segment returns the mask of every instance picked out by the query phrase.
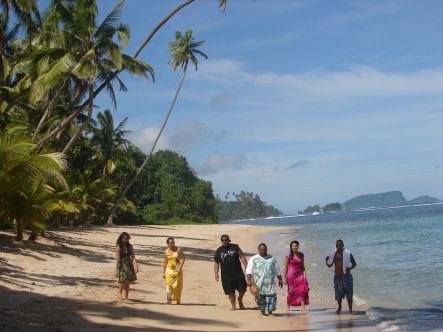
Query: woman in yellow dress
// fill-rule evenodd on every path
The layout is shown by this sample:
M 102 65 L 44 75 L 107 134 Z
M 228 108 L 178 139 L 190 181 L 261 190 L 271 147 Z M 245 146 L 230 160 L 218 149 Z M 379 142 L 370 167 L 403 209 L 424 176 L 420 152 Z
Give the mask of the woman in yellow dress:
M 185 256 L 182 250 L 176 246 L 174 238 L 170 237 L 166 240 L 168 247 L 164 252 L 163 278 L 166 279 L 167 297 L 167 304 L 171 304 L 173 300 L 178 304 L 180 304 L 181 298 L 181 294 L 183 287 L 183 274 L 182 270 L 185 260 Z

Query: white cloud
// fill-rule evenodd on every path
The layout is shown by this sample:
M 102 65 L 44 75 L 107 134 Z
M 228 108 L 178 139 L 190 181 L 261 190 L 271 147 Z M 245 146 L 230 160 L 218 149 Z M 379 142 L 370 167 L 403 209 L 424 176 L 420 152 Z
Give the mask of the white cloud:
M 244 63 L 223 59 L 222 60 L 210 61 L 201 66 L 198 78 L 213 82 L 230 86 L 242 86 L 246 91 L 253 86 L 266 89 L 266 94 L 261 94 L 268 100 L 272 98 L 277 99 L 285 96 L 291 99 L 300 98 L 304 100 L 308 99 L 312 101 L 331 100 L 358 97 L 377 97 L 405 95 L 418 95 L 443 92 L 443 69 L 422 70 L 404 73 L 384 72 L 371 67 L 363 66 L 354 66 L 341 71 L 333 71 L 313 70 L 302 73 L 296 73 L 282 74 L 273 72 L 255 73 L 245 70 Z
M 222 139 L 226 136 L 226 132 L 220 130 L 216 131 L 208 129 L 202 123 L 188 122 L 176 125 L 175 128 L 165 130 L 160 138 L 156 148 L 156 151 L 164 149 L 168 149 L 176 151 L 184 151 L 188 150 L 192 147 L 211 141 L 218 141 Z M 145 152 L 149 152 L 155 139 L 157 136 L 160 129 L 159 127 L 147 126 L 132 132 L 128 139 Z
M 188 122 L 177 125 L 171 137 L 170 141 L 173 148 L 179 150 L 186 150 L 196 145 L 206 143 L 210 141 L 216 141 L 220 140 L 225 137 L 226 133 L 222 131 L 213 131 L 207 128 L 203 124 L 192 122 Z
M 211 105 L 217 107 L 223 108 L 227 106 L 230 103 L 235 100 L 235 98 L 233 94 L 229 92 L 224 92 L 219 94 L 218 94 L 211 97 L 210 102 Z
M 160 128 L 151 126 L 147 126 L 137 130 L 133 131 L 129 136 L 129 140 L 143 151 L 146 153 L 149 153 L 156 138 L 159 132 Z M 167 135 L 163 134 L 160 138 L 155 151 L 166 149 L 171 149 L 171 144 L 170 140 Z
M 204 165 L 196 166 L 200 174 L 212 174 L 224 169 L 241 169 L 245 161 L 245 156 L 238 154 L 223 154 L 215 153 L 211 154 L 203 164 Z

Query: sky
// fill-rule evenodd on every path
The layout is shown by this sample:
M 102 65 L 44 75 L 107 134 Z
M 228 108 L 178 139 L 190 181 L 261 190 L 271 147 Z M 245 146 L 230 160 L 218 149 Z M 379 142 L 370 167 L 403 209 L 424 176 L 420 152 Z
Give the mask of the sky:
M 426 194 L 443 199 L 443 20 L 443 1 L 373 0 L 369 1 L 291 0 L 229 0 L 225 13 L 219 10 L 217 0 L 197 0 L 180 12 L 161 29 L 140 55 L 140 59 L 150 64 L 155 70 L 155 83 L 135 76 L 120 75 L 130 91 L 117 93 L 118 108 L 114 109 L 108 95 L 100 95 L 95 102 L 99 110 L 111 109 L 117 122 L 128 116 L 127 128 L 132 131 L 129 139 L 144 151 L 149 151 L 178 85 L 182 73 L 169 66 L 168 43 L 174 40 L 174 32 L 192 29 L 196 40 L 205 40 L 201 50 L 208 55 L 208 60 L 200 59 L 197 72 L 191 67 L 173 112 L 159 144 L 159 149 L 170 149 L 184 155 L 200 177 L 212 182 L 215 193 L 223 197 L 226 192 L 251 191 L 258 194 L 263 200 L 289 214 L 311 205 L 345 201 L 357 195 L 400 190 L 408 200 Z M 131 27 L 131 37 L 126 54 L 132 54 L 156 23 L 182 2 L 173 0 L 126 0 L 120 19 Z M 98 5 L 101 15 L 107 14 L 118 1 L 100 0 Z

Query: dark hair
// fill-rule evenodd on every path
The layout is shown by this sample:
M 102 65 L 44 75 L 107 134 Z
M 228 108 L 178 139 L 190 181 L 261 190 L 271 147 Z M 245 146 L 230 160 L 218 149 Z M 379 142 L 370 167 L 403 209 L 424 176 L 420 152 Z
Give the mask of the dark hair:
M 261 246 L 265 246 L 263 247 L 267 248 L 267 245 L 264 243 L 260 243 L 258 246 L 258 250 Z
M 335 242 L 337 243 L 338 242 L 342 242 L 340 243 L 344 244 L 343 240 L 339 239 Z
M 297 240 L 293 240 L 293 242 L 292 240 L 289 246 L 289 253 L 288 258 L 291 259 L 292 259 L 293 255 L 292 248 L 292 246 L 295 242 L 295 244 L 299 245 L 299 242 Z
M 166 242 L 168 245 L 170 240 L 171 240 L 175 241 L 173 237 L 168 237 L 166 241 Z
M 118 238 L 116 244 L 119 246 L 120 250 L 123 250 L 123 238 L 127 236 L 130 240 L 130 235 L 126 232 L 122 232 Z M 128 250 L 130 249 L 130 245 L 129 240 L 126 244 L 126 250 Z

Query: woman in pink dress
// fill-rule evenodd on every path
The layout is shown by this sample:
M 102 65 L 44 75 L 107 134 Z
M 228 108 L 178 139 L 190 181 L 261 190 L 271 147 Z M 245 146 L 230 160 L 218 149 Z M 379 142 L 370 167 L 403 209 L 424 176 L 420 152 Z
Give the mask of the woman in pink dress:
M 299 241 L 292 241 L 290 244 L 290 252 L 285 261 L 285 283 L 288 287 L 287 302 L 287 310 L 289 311 L 291 306 L 301 306 L 302 312 L 305 313 L 305 305 L 309 305 L 309 298 L 308 294 L 309 290 L 304 263 L 304 254 L 298 251 L 299 247 Z

